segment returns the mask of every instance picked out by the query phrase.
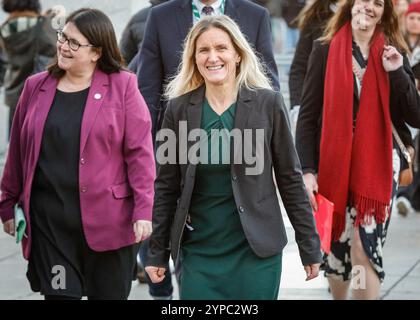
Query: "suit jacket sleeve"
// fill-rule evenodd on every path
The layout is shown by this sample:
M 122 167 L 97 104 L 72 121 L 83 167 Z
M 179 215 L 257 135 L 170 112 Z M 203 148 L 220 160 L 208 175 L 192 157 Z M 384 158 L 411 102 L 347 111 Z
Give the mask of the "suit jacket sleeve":
M 153 211 L 153 232 L 150 238 L 150 242 L 147 263 L 147 265 L 165 267 L 169 260 L 170 252 L 170 232 L 179 197 L 181 193 L 180 183 L 181 179 L 181 175 L 177 157 L 175 164 L 161 164 L 157 160 L 157 177 L 155 183 L 155 195 Z M 167 129 L 172 132 L 178 132 L 176 128 L 172 113 L 171 101 L 169 102 L 164 116 L 162 127 L 157 136 L 157 158 L 159 155 L 159 149 L 164 147 L 165 141 L 161 141 L 161 134 Z M 166 142 L 168 147 L 175 147 L 169 143 Z
M 163 83 L 163 64 L 161 58 L 161 54 L 158 36 L 157 26 L 160 22 L 156 16 L 153 8 L 152 8 L 148 17 L 146 24 L 144 36 L 140 50 L 139 61 L 137 72 L 138 82 L 138 86 L 146 102 L 149 109 L 158 109 Z
M 315 27 L 312 24 L 306 27 L 305 27 L 300 36 L 297 45 L 294 57 L 291 66 L 290 74 L 289 79 L 289 83 L 290 97 L 291 107 L 300 106 L 301 102 L 301 98 L 303 86 L 304 81 L 308 64 L 308 60 L 311 52 L 313 43 L 311 27 Z
M 137 72 L 139 65 L 140 54 L 138 51 L 128 65 L 127 68 L 131 71 L 135 73 L 137 73 Z
M 129 64 L 138 51 L 139 43 L 137 42 L 133 33 L 133 28 L 137 27 L 140 28 L 139 24 L 135 23 L 132 18 L 129 22 L 124 30 L 121 38 L 119 47 L 126 63 L 127 64 Z
M 124 156 L 125 162 L 127 166 L 127 172 L 129 183 L 133 191 L 134 197 L 134 208 L 132 222 L 140 220 L 150 220 L 151 222 L 154 192 L 155 167 L 154 154 L 151 132 L 151 119 L 146 105 L 137 87 L 136 79 L 135 75 L 130 75 L 127 89 L 125 95 L 125 113 Z
M 14 206 L 18 202 L 22 192 L 23 184 L 22 158 L 21 153 L 21 129 L 24 121 L 28 102 L 29 104 L 29 97 L 33 89 L 30 86 L 30 80 L 26 80 L 25 84 L 16 108 L 11 130 L 9 149 L 0 187 L 1 194 L 0 199 L 0 216 L 3 223 L 11 219 L 14 219 Z
M 272 36 L 270 19 L 268 11 L 264 9 L 264 13 L 259 27 L 258 36 L 256 44 L 256 51 L 262 55 L 262 60 L 266 65 L 269 77 L 275 90 L 280 92 L 280 87 L 278 75 L 278 71 L 276 63 L 274 57 L 273 52 L 271 34 Z
M 296 242 L 298 246 L 300 255 L 303 265 L 319 263 L 322 261 L 319 236 L 316 230 L 315 221 L 304 184 L 302 177 L 302 173 L 299 161 L 294 145 L 283 100 L 280 94 L 277 92 L 275 99 L 273 108 L 274 116 L 272 143 L 272 149 L 273 163 L 275 175 L 280 194 L 284 204 L 286 211 L 295 231 Z
M 403 66 L 396 70 L 389 72 L 389 76 L 392 94 L 397 98 L 398 104 L 404 121 L 413 127 L 420 128 L 420 98 L 415 83 L 415 78 L 406 55 L 403 55 Z
M 310 56 L 308 64 L 308 69 L 305 77 L 301 101 L 301 105 L 298 118 L 296 132 L 296 147 L 302 167 L 304 173 L 309 172 L 317 172 L 318 168 L 318 153 L 317 149 L 320 126 L 320 121 L 323 103 L 324 82 L 323 65 L 325 47 L 321 45 L 318 41 L 315 41 L 313 50 Z

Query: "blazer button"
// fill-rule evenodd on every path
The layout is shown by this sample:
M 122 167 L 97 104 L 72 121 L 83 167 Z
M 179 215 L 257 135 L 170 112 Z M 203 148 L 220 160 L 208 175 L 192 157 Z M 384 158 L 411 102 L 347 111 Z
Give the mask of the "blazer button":
M 239 211 L 240 213 L 244 213 L 245 210 L 243 206 L 239 206 Z
M 233 175 L 232 178 L 233 181 L 237 181 L 237 176 L 235 175 Z
M 87 191 L 87 187 L 82 187 L 81 190 L 82 193 L 86 193 Z
M 80 161 L 83 166 L 85 163 L 85 159 L 83 158 L 82 157 Z

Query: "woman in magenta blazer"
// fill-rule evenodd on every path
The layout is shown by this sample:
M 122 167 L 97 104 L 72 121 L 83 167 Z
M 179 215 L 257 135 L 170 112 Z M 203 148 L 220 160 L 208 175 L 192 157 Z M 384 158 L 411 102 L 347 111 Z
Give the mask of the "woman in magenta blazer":
M 29 260 L 27 276 L 33 291 L 39 291 L 48 299 L 79 299 L 86 294 L 89 299 L 127 299 L 131 288 L 131 281 L 135 278 L 137 243 L 149 236 L 152 230 L 151 221 L 155 169 L 151 133 L 151 122 L 148 109 L 138 89 L 136 76 L 123 70 L 123 60 L 118 49 L 113 27 L 108 17 L 98 10 L 90 9 L 80 9 L 69 16 L 63 29 L 57 33 L 57 61 L 45 72 L 34 75 L 27 80 L 18 104 L 12 128 L 9 152 L 1 184 L 0 215 L 7 233 L 14 235 L 14 208 L 17 203 L 22 207 L 27 222 L 26 237 L 23 241 L 23 256 Z

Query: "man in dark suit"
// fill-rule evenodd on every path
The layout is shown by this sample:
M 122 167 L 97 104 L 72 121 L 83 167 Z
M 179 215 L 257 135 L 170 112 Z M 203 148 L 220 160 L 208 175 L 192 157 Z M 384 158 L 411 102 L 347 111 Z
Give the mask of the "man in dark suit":
M 247 0 L 173 0 L 166 3 L 152 8 L 147 21 L 143 42 L 138 56 L 134 58 L 130 65 L 137 65 L 138 86 L 151 112 L 153 126 L 152 130 L 153 138 L 160 127 L 160 118 L 166 108 L 161 98 L 163 87 L 169 78 L 175 74 L 181 60 L 182 46 L 185 38 L 191 26 L 204 14 L 201 10 L 195 10 L 193 14 L 193 8 L 201 9 L 211 6 L 212 14 L 226 14 L 236 21 L 245 35 L 267 67 L 267 71 L 275 89 L 279 91 L 278 73 L 272 50 L 270 18 L 268 11 L 264 8 Z

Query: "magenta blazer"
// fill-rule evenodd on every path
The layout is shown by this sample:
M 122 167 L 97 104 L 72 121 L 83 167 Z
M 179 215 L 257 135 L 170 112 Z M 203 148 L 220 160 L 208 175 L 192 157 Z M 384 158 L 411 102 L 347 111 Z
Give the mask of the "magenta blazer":
M 114 250 L 134 243 L 133 222 L 140 220 L 151 220 L 154 194 L 155 164 L 151 133 L 151 120 L 147 106 L 137 87 L 137 80 L 135 75 L 125 71 L 108 75 L 96 69 L 94 74 L 86 104 L 82 122 L 80 141 L 79 186 L 81 214 L 84 232 L 89 247 L 96 251 L 105 251 Z M 29 213 L 30 205 L 31 187 L 39 155 L 45 122 L 55 95 L 58 81 L 45 72 L 28 77 L 18 103 L 12 127 L 9 150 L 0 187 L 1 192 L 0 203 L 0 216 L 3 222 L 14 218 L 14 206 L 18 202 L 24 210 L 27 222 L 27 237 L 22 241 L 24 258 L 29 259 L 31 243 L 31 226 Z

